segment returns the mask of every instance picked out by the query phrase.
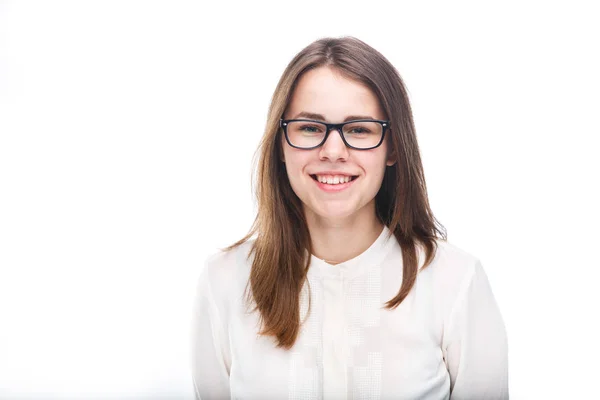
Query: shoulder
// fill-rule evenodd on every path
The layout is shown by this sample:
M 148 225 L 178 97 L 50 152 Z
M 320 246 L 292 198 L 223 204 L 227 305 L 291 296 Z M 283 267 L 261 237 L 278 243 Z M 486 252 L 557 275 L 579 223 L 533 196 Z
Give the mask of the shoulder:
M 480 261 L 476 255 L 446 240 L 440 239 L 436 239 L 437 248 L 435 256 L 432 262 L 432 266 L 434 263 L 442 273 L 447 273 L 455 275 L 463 275 L 471 273 L 475 267 Z
M 468 251 L 452 243 L 442 239 L 436 239 L 437 248 L 433 259 L 430 265 L 423 269 L 419 274 L 422 279 L 430 280 L 434 287 L 435 292 L 445 299 L 445 301 L 452 301 L 468 286 L 477 273 L 483 273 L 483 269 L 479 257 Z M 419 256 L 423 259 L 423 253 Z
M 213 296 L 220 296 L 227 295 L 233 289 L 239 287 L 244 286 L 248 278 L 252 261 L 251 251 L 254 240 L 249 240 L 230 250 L 220 250 L 210 254 L 205 260 L 201 268 L 199 275 L 198 284 L 199 290 L 206 290 L 211 292 Z

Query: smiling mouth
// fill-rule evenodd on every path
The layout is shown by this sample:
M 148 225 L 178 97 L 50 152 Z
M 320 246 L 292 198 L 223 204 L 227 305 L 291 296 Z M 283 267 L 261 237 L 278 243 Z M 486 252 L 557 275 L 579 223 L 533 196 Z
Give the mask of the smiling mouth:
M 327 179 L 323 178 L 320 181 L 317 176 L 317 175 L 312 174 L 314 175 L 310 175 L 313 180 L 320 183 L 332 185 L 342 184 L 354 181 L 359 176 L 351 176 L 350 175 L 349 180 L 343 179 L 347 177 L 344 177 L 336 176 L 335 178 L 333 177 L 327 177 Z

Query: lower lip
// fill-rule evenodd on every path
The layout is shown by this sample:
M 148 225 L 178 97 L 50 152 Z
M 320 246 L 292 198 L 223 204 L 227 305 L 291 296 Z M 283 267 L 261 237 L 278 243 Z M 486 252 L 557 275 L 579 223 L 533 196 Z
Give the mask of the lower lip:
M 339 192 L 344 190 L 351 186 L 358 178 L 358 177 L 346 183 L 334 184 L 325 184 L 311 178 L 317 185 L 320 189 L 326 192 Z

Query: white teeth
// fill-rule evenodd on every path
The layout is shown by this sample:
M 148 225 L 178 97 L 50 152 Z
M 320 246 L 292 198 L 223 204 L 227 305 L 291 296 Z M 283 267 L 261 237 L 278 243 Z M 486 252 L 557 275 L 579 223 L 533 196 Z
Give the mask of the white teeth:
M 351 178 L 350 176 L 334 175 L 316 175 L 317 179 L 319 182 L 333 185 L 338 184 L 350 182 Z

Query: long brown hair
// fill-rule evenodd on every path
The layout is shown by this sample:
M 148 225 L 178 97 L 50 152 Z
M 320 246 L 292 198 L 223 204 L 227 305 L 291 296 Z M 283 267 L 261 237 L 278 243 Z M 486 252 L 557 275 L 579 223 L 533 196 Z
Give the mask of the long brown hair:
M 431 263 L 437 249 L 436 238 L 446 240 L 445 228 L 435 219 L 429 205 L 423 169 L 416 137 L 412 113 L 405 87 L 399 73 L 383 55 L 365 43 L 352 37 L 318 39 L 298 53 L 286 68 L 274 92 L 268 114 L 266 129 L 257 152 L 259 156 L 255 180 L 253 184 L 258 203 L 258 211 L 249 234 L 224 250 L 233 249 L 257 235 L 251 246 L 250 254 L 254 254 L 247 290 L 247 302 L 260 312 L 261 334 L 275 337 L 278 347 L 289 349 L 295 342 L 300 330 L 300 293 L 305 282 L 310 262 L 311 240 L 301 202 L 291 188 L 282 158 L 280 119 L 286 110 L 299 77 L 308 70 L 323 66 L 333 67 L 347 78 L 366 84 L 377 96 L 390 122 L 389 138 L 392 152 L 396 158 L 396 163 L 386 169 L 382 185 L 376 196 L 376 215 L 393 233 L 401 246 L 403 261 L 403 279 L 398 294 L 384 305 L 392 310 L 403 301 L 415 283 L 418 271 L 417 245 L 421 245 L 425 251 L 424 268 Z

